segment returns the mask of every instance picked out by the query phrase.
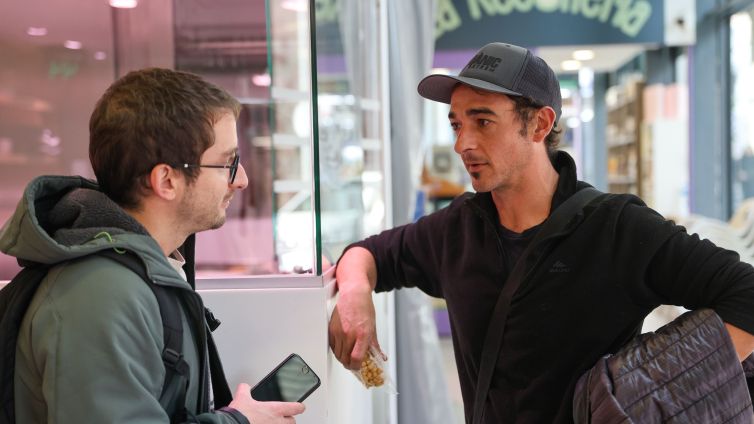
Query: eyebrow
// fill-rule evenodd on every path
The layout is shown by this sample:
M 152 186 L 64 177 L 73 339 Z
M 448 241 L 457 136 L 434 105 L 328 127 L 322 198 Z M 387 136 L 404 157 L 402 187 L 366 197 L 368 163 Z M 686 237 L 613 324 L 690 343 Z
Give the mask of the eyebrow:
M 486 107 L 481 107 L 479 108 L 472 108 L 465 111 L 465 116 L 473 116 L 482 114 L 489 115 L 498 116 L 495 112 L 490 109 Z M 448 119 L 454 119 L 456 116 L 455 112 L 448 112 Z
M 228 157 L 238 154 L 239 148 L 238 150 L 238 146 L 235 147 L 230 149 L 226 151 L 222 154 L 222 157 Z

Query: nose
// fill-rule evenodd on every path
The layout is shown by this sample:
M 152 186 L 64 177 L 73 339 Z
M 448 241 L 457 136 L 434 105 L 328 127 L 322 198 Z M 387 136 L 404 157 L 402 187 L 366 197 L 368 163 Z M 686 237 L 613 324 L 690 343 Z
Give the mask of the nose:
M 475 142 L 473 139 L 473 137 L 461 128 L 457 131 L 454 146 L 454 150 L 457 154 L 461 154 L 465 151 L 473 149 L 475 146 Z
M 248 185 L 249 181 L 248 176 L 243 165 L 239 163 L 239 167 L 237 171 L 236 176 L 231 186 L 235 189 L 241 190 L 245 189 Z

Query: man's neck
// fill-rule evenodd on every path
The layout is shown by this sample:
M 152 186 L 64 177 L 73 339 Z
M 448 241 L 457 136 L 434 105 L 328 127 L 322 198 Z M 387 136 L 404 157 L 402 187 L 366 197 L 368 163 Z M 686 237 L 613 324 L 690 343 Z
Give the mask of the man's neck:
M 546 163 L 542 162 L 533 167 L 527 176 L 523 176 L 515 186 L 502 188 L 491 193 L 493 201 L 497 210 L 500 224 L 509 230 L 520 233 L 545 221 L 549 215 L 553 197 L 558 185 L 559 175 L 548 159 Z
M 176 249 L 182 245 L 188 236 L 183 234 L 173 220 L 160 213 L 146 207 L 143 207 L 138 210 L 132 209 L 126 209 L 125 211 L 140 223 L 149 233 L 152 238 L 155 239 L 166 257 L 171 255 Z

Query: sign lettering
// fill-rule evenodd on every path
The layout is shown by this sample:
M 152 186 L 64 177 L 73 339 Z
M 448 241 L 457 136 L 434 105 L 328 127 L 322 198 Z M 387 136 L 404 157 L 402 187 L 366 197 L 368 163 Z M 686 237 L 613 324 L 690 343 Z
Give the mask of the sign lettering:
M 468 39 L 476 36 L 463 31 L 487 33 L 488 38 L 496 31 L 495 39 L 508 41 L 512 38 L 523 39 L 552 39 L 551 43 L 520 43 L 530 45 L 547 45 L 558 44 L 560 39 L 575 38 L 574 44 L 583 44 L 582 38 L 598 38 L 595 34 L 603 35 L 605 30 L 594 26 L 599 24 L 607 25 L 616 33 L 607 41 L 592 40 L 591 43 L 614 42 L 662 42 L 662 39 L 634 39 L 641 34 L 645 38 L 649 37 L 644 30 L 648 23 L 652 22 L 651 32 L 662 38 L 662 8 L 656 0 L 438 0 L 435 33 L 436 40 L 458 37 Z M 537 34 L 533 35 L 519 29 L 528 27 L 533 31 L 544 30 L 549 35 Z M 473 21 L 474 31 L 464 29 L 467 19 Z M 578 22 L 588 21 L 589 29 L 584 29 Z M 515 21 L 501 19 L 516 13 Z M 512 37 L 505 31 L 513 32 L 515 27 L 517 31 Z M 456 39 L 448 44 L 455 45 L 461 43 Z M 562 25 L 550 25 L 555 22 L 562 22 Z M 438 48 L 442 49 L 442 42 L 438 42 Z M 477 41 L 476 46 L 483 44 Z M 542 28 L 534 29 L 536 25 Z

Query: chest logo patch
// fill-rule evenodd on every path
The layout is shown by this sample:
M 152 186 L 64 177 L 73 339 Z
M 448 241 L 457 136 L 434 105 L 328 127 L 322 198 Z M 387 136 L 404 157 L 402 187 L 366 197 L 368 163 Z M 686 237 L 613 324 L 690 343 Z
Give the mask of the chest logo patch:
M 570 267 L 558 259 L 551 267 L 549 271 L 549 273 L 565 273 L 570 272 Z

